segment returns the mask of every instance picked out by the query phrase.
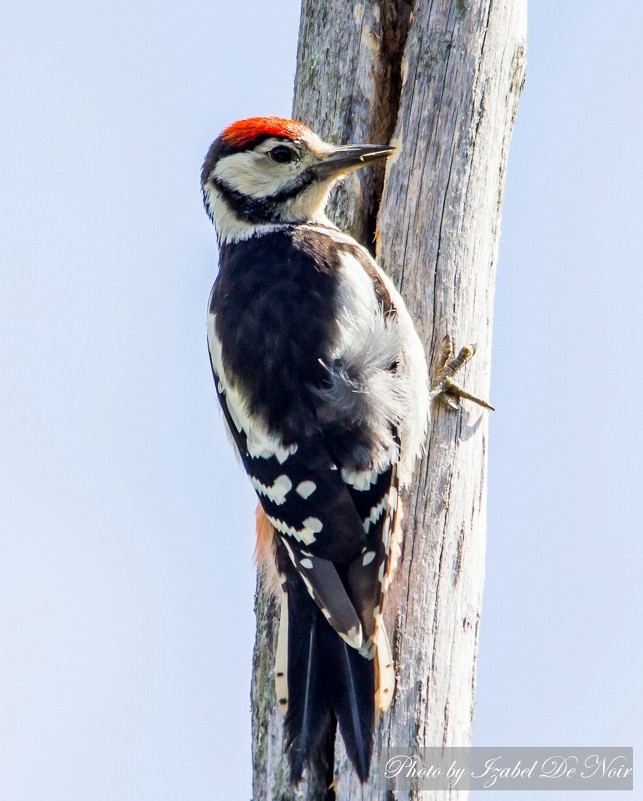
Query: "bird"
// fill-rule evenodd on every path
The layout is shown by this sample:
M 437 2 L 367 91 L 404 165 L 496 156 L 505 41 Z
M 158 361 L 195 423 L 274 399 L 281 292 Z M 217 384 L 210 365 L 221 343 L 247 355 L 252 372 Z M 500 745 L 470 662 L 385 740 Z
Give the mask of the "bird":
M 257 556 L 265 583 L 276 594 L 280 609 L 275 661 L 275 698 L 283 716 L 292 783 L 299 783 L 305 767 L 314 763 L 328 728 L 337 724 L 351 762 L 362 783 L 369 775 L 376 715 L 387 711 L 395 691 L 395 667 L 382 615 L 385 597 L 395 569 L 402 537 L 400 491 L 408 485 L 427 438 L 431 402 L 436 396 L 463 397 L 488 405 L 457 387 L 452 377 L 475 350 L 466 347 L 452 360 L 450 339 L 446 336 L 436 378 L 430 381 L 424 348 L 401 295 L 365 247 L 332 223 L 324 211 L 331 188 L 348 173 L 383 162 L 395 151 L 390 145 L 354 144 L 338 146 L 324 141 L 303 122 L 275 117 L 258 117 L 236 121 L 224 129 L 209 148 L 201 172 L 202 201 L 217 233 L 219 268 L 208 305 L 208 348 L 217 394 L 230 441 L 257 494 Z

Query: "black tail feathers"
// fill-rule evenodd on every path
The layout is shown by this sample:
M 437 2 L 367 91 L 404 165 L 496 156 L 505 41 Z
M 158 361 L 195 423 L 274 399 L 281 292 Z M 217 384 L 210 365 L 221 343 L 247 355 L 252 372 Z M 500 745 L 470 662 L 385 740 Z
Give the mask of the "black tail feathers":
M 289 752 L 292 782 L 296 783 L 300 780 L 304 764 L 315 764 L 324 736 L 336 718 L 350 759 L 361 781 L 367 781 L 372 753 L 374 722 L 374 662 L 365 658 L 340 638 L 314 603 L 300 579 L 296 577 L 288 586 L 289 621 L 288 642 L 288 686 L 289 692 L 288 711 L 285 719 L 286 743 Z
M 361 781 L 365 782 L 368 777 L 372 752 L 375 710 L 374 705 L 374 662 L 365 658 L 355 649 L 342 640 L 321 615 L 324 625 L 319 625 L 319 635 L 322 669 L 324 673 L 328 702 L 338 722 L 347 753 Z

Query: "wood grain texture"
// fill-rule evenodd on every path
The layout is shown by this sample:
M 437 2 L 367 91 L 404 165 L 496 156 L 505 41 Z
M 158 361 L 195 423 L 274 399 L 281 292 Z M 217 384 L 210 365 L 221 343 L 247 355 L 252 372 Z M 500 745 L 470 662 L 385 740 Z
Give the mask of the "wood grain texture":
M 399 149 L 389 161 L 385 176 L 369 171 L 353 174 L 332 198 L 334 221 L 371 247 L 377 240 L 377 257 L 400 288 L 432 360 L 445 333 L 450 333 L 458 347 L 476 341 L 479 350 L 459 379 L 468 391 L 488 397 L 495 273 L 504 178 L 509 142 L 525 72 L 526 0 L 420 0 L 413 4 L 389 1 L 355 3 L 344 0 L 303 0 L 293 114 L 332 142 L 392 142 Z M 414 483 L 404 499 L 406 514 L 402 558 L 384 609 L 393 641 L 398 678 L 394 705 L 378 723 L 371 779 L 363 788 L 352 773 L 339 738 L 335 751 L 337 796 L 342 801 L 417 798 L 417 794 L 393 790 L 386 794 L 379 780 L 377 754 L 382 746 L 468 746 L 471 738 L 486 534 L 487 413 L 466 402 L 460 412 L 434 405 L 429 442 Z M 276 710 L 272 674 L 278 609 L 258 586 L 253 692 L 254 801 L 318 800 L 326 798 L 328 772 L 323 764 L 297 788 L 289 787 L 287 764 L 282 748 L 282 721 Z M 444 801 L 449 793 L 434 795 Z

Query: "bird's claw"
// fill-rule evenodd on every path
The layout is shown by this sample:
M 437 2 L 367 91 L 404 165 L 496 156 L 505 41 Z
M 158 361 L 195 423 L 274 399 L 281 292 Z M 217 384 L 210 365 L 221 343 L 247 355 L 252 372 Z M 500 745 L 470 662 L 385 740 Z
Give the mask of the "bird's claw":
M 440 398 L 450 407 L 455 410 L 459 409 L 458 399 L 467 399 L 489 410 L 495 410 L 488 402 L 467 392 L 454 382 L 453 378 L 466 362 L 472 358 L 476 351 L 475 344 L 462 347 L 456 357 L 450 358 L 453 351 L 451 337 L 447 334 L 442 341 L 442 349 L 440 357 L 432 376 L 430 391 L 431 399 Z

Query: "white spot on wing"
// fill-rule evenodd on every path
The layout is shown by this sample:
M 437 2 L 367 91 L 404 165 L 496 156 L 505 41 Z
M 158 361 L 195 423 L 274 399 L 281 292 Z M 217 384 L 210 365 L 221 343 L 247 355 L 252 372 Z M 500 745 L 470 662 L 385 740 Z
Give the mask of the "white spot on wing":
M 387 506 L 388 502 L 388 497 L 386 494 L 383 499 L 378 504 L 372 508 L 368 517 L 364 522 L 364 528 L 367 533 L 372 525 L 374 525 L 380 518 Z
M 391 516 L 385 521 L 382 532 L 382 541 L 384 545 L 386 553 L 388 554 L 390 546 L 391 522 Z
M 302 498 L 307 499 L 316 489 L 316 485 L 313 481 L 307 480 L 299 483 L 296 489 L 297 494 L 299 494 Z
M 280 464 L 284 463 L 288 457 L 296 452 L 298 447 L 296 443 L 287 448 L 279 447 L 274 451 L 267 449 L 260 454 L 258 454 L 264 458 L 269 458 L 274 455 Z
M 371 563 L 374 559 L 376 555 L 375 551 L 368 551 L 368 552 L 364 554 L 362 561 L 363 566 L 366 566 Z
M 341 638 L 345 641 L 352 647 L 359 649 L 362 645 L 363 641 L 363 634 L 361 626 L 354 626 L 345 633 L 338 632 Z
M 268 498 L 277 505 L 281 505 L 285 502 L 286 496 L 292 487 L 292 483 L 287 475 L 283 474 L 276 478 L 271 486 L 266 486 L 253 476 L 249 476 L 252 485 L 258 493 Z
M 342 468 L 341 475 L 344 482 L 352 486 L 356 489 L 361 491 L 365 491 L 377 481 L 379 474 L 378 470 L 368 470 L 355 472 Z
M 313 568 L 313 564 L 310 558 L 305 558 L 300 561 L 300 565 L 305 568 L 307 569 L 311 569 Z
M 274 517 L 267 515 L 268 519 L 279 532 L 293 537 L 304 544 L 309 545 L 315 541 L 315 534 L 322 530 L 322 523 L 317 518 L 309 517 L 303 523 L 303 529 L 297 529 Z

